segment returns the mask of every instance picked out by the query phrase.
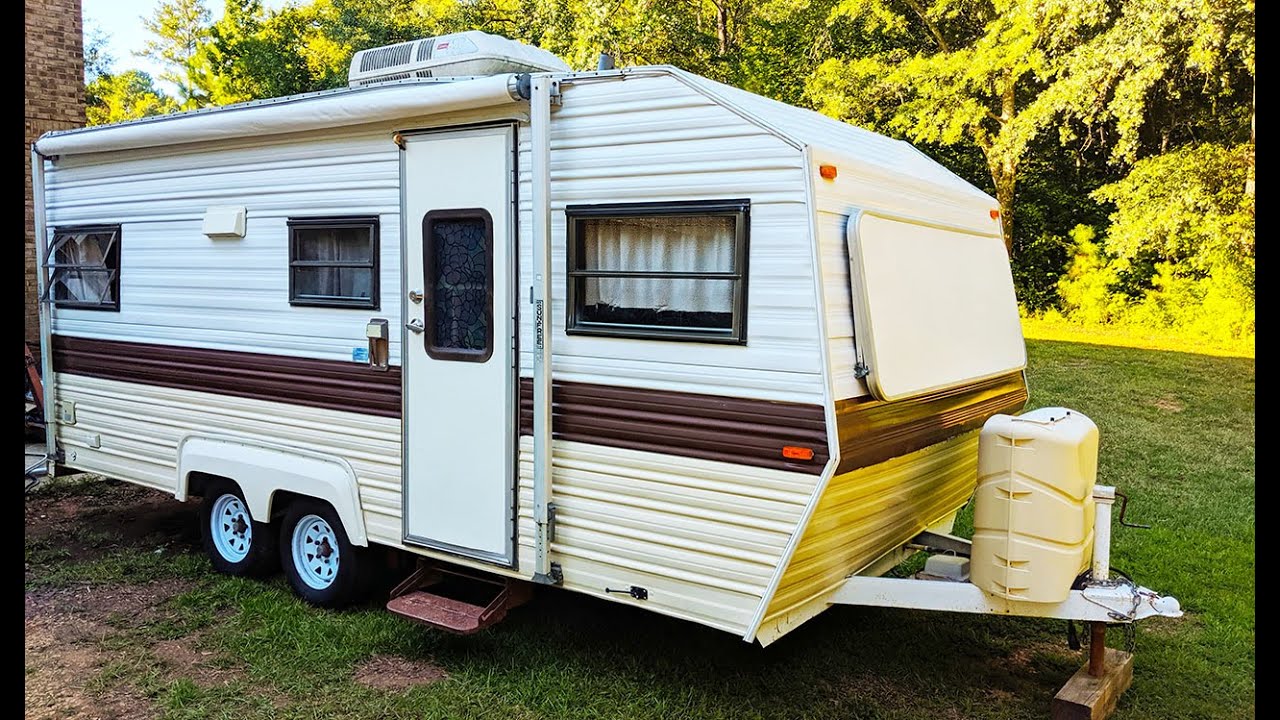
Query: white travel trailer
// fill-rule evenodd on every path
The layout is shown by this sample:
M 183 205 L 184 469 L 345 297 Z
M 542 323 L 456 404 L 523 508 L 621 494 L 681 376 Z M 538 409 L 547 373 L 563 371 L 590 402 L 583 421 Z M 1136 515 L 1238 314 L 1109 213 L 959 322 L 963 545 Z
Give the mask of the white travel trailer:
M 360 596 L 371 545 L 399 548 L 424 560 L 389 603 L 394 611 L 465 633 L 500 618 L 531 584 L 547 583 L 707 625 L 767 644 L 837 602 L 1115 621 L 1178 612 L 1171 599 L 1106 580 L 1108 497 L 1085 463 L 1046 471 L 1072 474 L 1066 509 L 1036 511 L 1068 529 L 1019 541 L 1012 521 L 991 531 L 1008 542 L 984 558 L 983 583 L 880 579 L 911 547 L 926 546 L 970 555 L 969 544 L 945 533 L 978 486 L 980 433 L 989 419 L 993 462 L 1038 439 L 1007 428 L 1027 401 L 1024 346 L 996 201 L 907 144 L 663 65 L 576 73 L 548 53 L 474 31 L 366 51 L 354 58 L 349 88 L 44 135 L 33 147 L 35 203 L 44 292 L 42 342 L 51 465 L 105 474 L 186 498 L 203 496 L 205 546 L 220 571 L 256 574 L 281 561 L 295 591 L 317 605 L 339 605 Z M 507 584 L 488 606 L 462 602 L 431 591 L 441 571 L 471 571 Z M 1096 450 L 1096 430 L 1070 423 L 1063 431 L 1079 459 Z M 1052 554 L 1052 582 L 1008 548 Z M 930 569 L 963 581 L 964 571 L 943 562 Z M 1093 583 L 1070 585 L 1093 562 Z M 1050 433 L 1064 414 L 1035 420 Z M 991 504 L 1026 494 L 1008 489 Z

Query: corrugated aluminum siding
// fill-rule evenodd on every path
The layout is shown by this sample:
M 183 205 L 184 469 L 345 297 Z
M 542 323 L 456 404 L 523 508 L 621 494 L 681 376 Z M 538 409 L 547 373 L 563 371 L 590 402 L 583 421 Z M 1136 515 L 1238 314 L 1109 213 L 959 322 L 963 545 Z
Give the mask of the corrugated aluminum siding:
M 400 544 L 400 420 L 276 402 L 64 374 L 59 374 L 56 393 L 58 402 L 75 402 L 75 425 L 57 425 L 59 446 L 77 455 L 72 466 L 172 492 L 177 486 L 177 445 L 186 434 L 196 433 L 264 440 L 346 458 L 357 475 L 360 497 L 369 540 L 390 544 Z M 102 447 L 90 448 L 87 438 L 97 434 Z
M 832 478 L 824 491 L 769 604 L 763 624 L 775 623 L 789 612 L 834 590 L 846 579 L 962 506 L 973 492 L 976 478 L 978 432 L 974 431 L 909 454 Z
M 556 533 L 552 558 L 563 566 L 565 587 L 654 610 L 737 633 L 745 632 L 782 552 L 812 492 L 814 476 L 693 459 L 675 459 L 664 455 L 557 440 L 554 444 L 553 492 L 556 509 Z M 534 551 L 534 527 L 532 517 L 532 437 L 524 436 L 521 442 L 519 543 L 522 557 L 531 558 Z M 624 595 L 604 594 L 605 587 L 626 589 L 634 584 L 649 590 L 649 600 L 639 601 Z
M 668 75 L 563 86 L 564 105 L 553 113 L 552 133 L 552 312 L 554 367 L 557 379 L 819 404 L 825 402 L 802 156 L 797 149 Z M 750 275 L 748 294 L 748 345 L 742 346 L 565 336 L 565 205 L 578 204 L 750 198 L 751 202 Z M 532 267 L 532 218 L 529 192 L 520 193 L 521 278 L 529 278 Z M 533 326 L 526 312 L 521 323 L 521 372 L 532 374 Z M 522 187 L 529 182 L 529 136 L 522 127 L 520 161 Z
M 98 223 L 122 223 L 120 312 L 55 309 L 54 333 L 118 340 L 160 343 L 351 361 L 353 348 L 366 346 L 364 326 L 369 317 L 386 317 L 393 328 L 399 327 L 399 210 L 398 151 L 387 128 L 249 140 L 196 149 L 190 146 L 62 158 L 47 173 L 48 222 L 51 227 Z M 288 300 L 288 219 L 294 216 L 378 215 L 382 240 L 380 256 L 381 311 L 290 306 Z M 209 239 L 201 233 L 203 217 L 209 205 L 246 205 L 246 236 L 241 239 Z M 392 333 L 391 362 L 399 364 L 399 333 Z

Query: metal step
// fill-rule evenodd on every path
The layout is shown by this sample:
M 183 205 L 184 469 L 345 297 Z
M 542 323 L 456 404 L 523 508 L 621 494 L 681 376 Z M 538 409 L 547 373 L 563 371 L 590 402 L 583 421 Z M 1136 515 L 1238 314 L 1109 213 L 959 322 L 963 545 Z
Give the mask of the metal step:
M 517 580 L 500 580 L 459 573 L 424 564 L 419 566 L 412 575 L 393 590 L 387 608 L 390 612 L 426 625 L 460 635 L 468 635 L 493 625 L 505 618 L 509 610 L 528 601 L 531 596 L 532 584 Z M 490 586 L 494 592 L 488 602 L 480 603 L 448 596 L 455 589 L 445 580 L 450 578 L 462 578 L 472 583 Z M 464 593 L 473 599 L 477 593 L 473 592 Z

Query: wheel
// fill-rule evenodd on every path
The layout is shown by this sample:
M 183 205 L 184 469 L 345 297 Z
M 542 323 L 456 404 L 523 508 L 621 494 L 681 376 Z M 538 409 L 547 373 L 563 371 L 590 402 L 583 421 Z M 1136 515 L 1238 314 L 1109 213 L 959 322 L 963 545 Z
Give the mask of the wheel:
M 327 504 L 311 500 L 299 500 L 290 505 L 282 524 L 279 545 L 281 562 L 290 585 L 296 594 L 310 604 L 328 608 L 343 607 L 362 600 L 368 589 L 367 576 L 373 565 L 365 549 L 352 545 L 335 511 Z
M 203 546 L 215 569 L 221 573 L 240 576 L 256 576 L 266 574 L 273 570 L 277 561 L 275 534 L 267 524 L 253 520 L 240 490 L 234 483 L 222 481 L 211 483 L 205 490 L 200 517 Z

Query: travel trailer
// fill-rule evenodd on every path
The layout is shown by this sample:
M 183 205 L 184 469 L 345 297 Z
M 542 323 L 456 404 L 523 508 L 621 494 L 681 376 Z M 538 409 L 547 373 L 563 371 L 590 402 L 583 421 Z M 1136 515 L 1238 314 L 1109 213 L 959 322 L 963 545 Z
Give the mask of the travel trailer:
M 43 135 L 31 150 L 42 289 L 42 354 L 50 467 L 98 473 L 202 502 L 202 530 L 212 563 L 223 572 L 255 575 L 282 566 L 295 592 L 316 605 L 338 606 L 363 597 L 375 546 L 395 548 L 421 560 L 388 601 L 392 611 L 464 633 L 495 622 L 540 583 L 625 603 L 768 644 L 836 603 L 1126 622 L 1179 612 L 1175 601 L 1108 575 L 1111 488 L 1096 484 L 1097 428 L 1080 414 L 1053 408 L 1027 413 L 1026 357 L 997 202 L 908 144 L 664 65 L 576 73 L 547 52 L 484 33 L 466 32 L 359 52 L 352 61 L 350 87 Z M 475 604 L 440 591 L 458 573 L 495 582 L 493 600 Z M 878 577 L 920 547 L 942 552 L 925 568 L 935 580 Z M 977 494 L 974 542 L 949 535 L 954 517 Z

